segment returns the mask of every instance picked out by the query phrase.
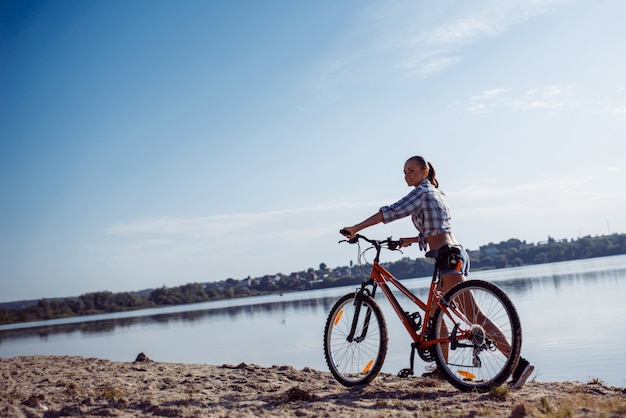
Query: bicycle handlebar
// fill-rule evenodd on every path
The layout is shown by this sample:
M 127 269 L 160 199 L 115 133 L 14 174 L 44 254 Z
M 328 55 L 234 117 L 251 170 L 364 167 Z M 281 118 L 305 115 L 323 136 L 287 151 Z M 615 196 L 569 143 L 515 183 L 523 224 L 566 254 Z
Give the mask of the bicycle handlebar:
M 339 241 L 340 242 L 347 242 L 351 244 L 357 243 L 359 239 L 361 239 L 375 246 L 379 250 L 384 246 L 390 250 L 398 250 L 402 245 L 402 240 L 394 240 L 390 237 L 384 240 L 376 240 L 370 239 L 360 234 L 356 234 L 353 238 Z M 344 229 L 340 230 L 341 235 L 347 236 L 348 231 Z

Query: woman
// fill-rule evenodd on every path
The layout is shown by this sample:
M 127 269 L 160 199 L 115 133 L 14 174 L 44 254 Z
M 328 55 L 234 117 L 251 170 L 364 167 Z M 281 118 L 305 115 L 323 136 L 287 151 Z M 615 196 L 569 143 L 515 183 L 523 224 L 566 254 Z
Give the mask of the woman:
M 404 175 L 407 185 L 414 188 L 410 193 L 392 205 L 382 207 L 378 212 L 360 223 L 350 227 L 344 227 L 345 234 L 348 238 L 352 238 L 361 230 L 379 223 L 387 223 L 411 215 L 413 222 L 419 233 L 418 237 L 401 238 L 402 247 L 409 246 L 414 243 L 419 243 L 420 250 L 438 249 L 447 244 L 451 245 L 460 246 L 452 233 L 450 221 L 450 211 L 443 193 L 439 190 L 434 167 L 421 156 L 413 156 L 407 160 L 404 166 Z M 470 259 L 466 249 L 461 249 L 461 256 L 463 263 L 462 271 L 452 270 L 441 270 L 441 278 L 438 286 L 444 294 L 455 285 L 465 280 L 465 276 L 469 274 Z M 531 374 L 535 367 L 521 357 L 519 363 L 513 374 L 511 384 L 514 389 L 521 388 Z

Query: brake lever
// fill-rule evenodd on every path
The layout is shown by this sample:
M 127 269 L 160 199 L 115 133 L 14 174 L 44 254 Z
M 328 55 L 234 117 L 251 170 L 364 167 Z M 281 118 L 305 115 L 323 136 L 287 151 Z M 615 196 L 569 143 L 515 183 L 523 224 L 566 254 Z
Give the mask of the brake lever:
M 351 239 L 347 239 L 339 241 L 339 243 L 343 242 L 347 242 L 351 244 L 357 243 L 359 238 L 359 235 L 357 234 Z M 339 233 L 347 237 L 348 233 L 349 232 L 344 229 L 341 229 Z
M 357 242 L 357 239 L 352 240 L 346 239 L 344 239 L 337 242 L 340 243 L 346 242 L 352 244 L 353 244 Z
M 347 242 L 351 244 L 354 244 L 358 242 L 358 237 L 354 237 L 356 238 L 350 239 L 340 240 L 339 243 L 343 242 Z

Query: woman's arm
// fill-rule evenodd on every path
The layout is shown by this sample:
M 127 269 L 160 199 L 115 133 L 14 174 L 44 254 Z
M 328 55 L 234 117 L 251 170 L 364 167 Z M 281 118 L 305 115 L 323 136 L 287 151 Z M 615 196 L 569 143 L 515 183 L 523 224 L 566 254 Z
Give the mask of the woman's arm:
M 381 210 L 375 214 L 360 223 L 355 225 L 351 227 L 346 227 L 342 228 L 350 234 L 345 236 L 350 239 L 354 237 L 359 231 L 366 228 L 377 224 L 383 222 L 383 216 Z

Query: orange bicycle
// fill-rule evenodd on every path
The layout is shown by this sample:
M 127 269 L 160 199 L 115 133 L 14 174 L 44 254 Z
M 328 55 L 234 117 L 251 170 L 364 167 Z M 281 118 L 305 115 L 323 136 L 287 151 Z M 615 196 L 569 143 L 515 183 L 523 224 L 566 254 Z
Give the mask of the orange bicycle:
M 388 348 L 388 330 L 382 310 L 374 299 L 377 288 L 381 289 L 411 337 L 410 367 L 400 371 L 398 375 L 403 378 L 413 375 L 415 352 L 426 362 L 435 361 L 438 368 L 452 385 L 462 390 L 486 391 L 505 382 L 519 361 L 522 339 L 520 320 L 514 305 L 504 291 L 494 284 L 480 280 L 467 280 L 456 285 L 444 295 L 437 289 L 440 278 L 439 270 L 454 267 L 460 269 L 459 247 L 449 246 L 427 252 L 426 256 L 436 260 L 427 301 L 423 302 L 403 285 L 379 263 L 381 249 L 399 250 L 401 243 L 390 238 L 382 241 L 356 235 L 353 239 L 340 241 L 358 244 L 359 265 L 366 250 L 373 248 L 376 253 L 369 275 L 357 290 L 340 298 L 331 310 L 324 329 L 324 353 L 329 369 L 337 381 L 348 387 L 369 384 L 381 370 Z M 391 284 L 420 309 L 412 313 L 403 309 L 391 289 Z M 360 240 L 372 245 L 361 252 Z

